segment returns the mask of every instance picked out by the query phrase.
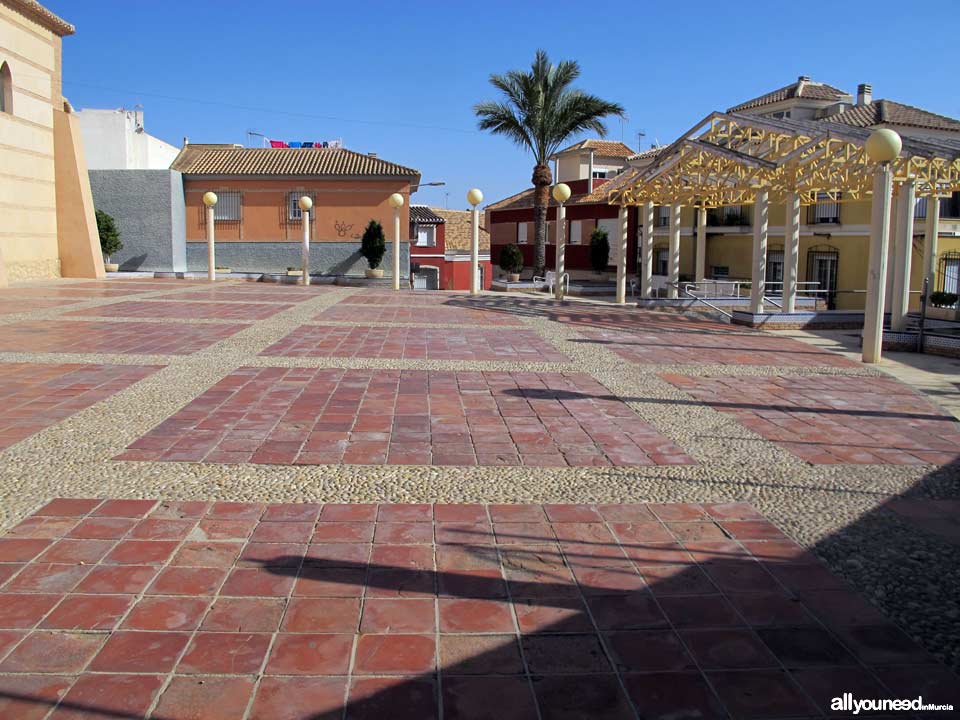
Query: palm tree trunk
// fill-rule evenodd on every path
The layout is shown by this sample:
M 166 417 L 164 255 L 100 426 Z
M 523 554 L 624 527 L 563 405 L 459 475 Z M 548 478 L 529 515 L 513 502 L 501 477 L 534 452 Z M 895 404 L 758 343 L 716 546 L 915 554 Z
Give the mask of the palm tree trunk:
M 534 200 L 535 247 L 534 270 L 534 275 L 544 276 L 546 267 L 547 216 L 549 201 L 549 188 L 552 183 L 552 175 L 548 164 L 537 164 L 533 170 L 532 182 L 535 187 Z

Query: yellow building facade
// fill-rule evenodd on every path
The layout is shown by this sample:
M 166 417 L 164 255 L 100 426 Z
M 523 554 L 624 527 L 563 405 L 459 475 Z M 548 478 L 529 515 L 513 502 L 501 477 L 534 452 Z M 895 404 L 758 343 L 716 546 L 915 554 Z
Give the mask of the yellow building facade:
M 103 277 L 103 267 L 88 176 L 82 150 L 78 123 L 62 93 L 62 38 L 73 33 L 74 27 L 32 0 L 0 0 L 0 195 L 0 212 L 4 218 L 0 228 L 0 286 L 24 280 L 64 277 Z

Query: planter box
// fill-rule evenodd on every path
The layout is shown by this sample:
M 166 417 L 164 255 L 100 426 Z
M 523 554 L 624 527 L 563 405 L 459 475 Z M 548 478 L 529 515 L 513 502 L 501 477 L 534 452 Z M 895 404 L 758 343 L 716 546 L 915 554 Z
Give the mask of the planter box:
M 932 319 L 950 321 L 960 321 L 960 308 L 943 308 L 928 306 L 926 312 L 927 318 Z

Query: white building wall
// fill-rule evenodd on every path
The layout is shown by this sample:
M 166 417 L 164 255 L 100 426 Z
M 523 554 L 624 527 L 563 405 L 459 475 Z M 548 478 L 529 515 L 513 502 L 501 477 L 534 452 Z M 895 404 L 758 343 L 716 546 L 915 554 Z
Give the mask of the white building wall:
M 86 109 L 76 113 L 79 120 L 89 170 L 122 169 L 168 169 L 179 149 L 145 132 L 143 128 L 143 111 Z

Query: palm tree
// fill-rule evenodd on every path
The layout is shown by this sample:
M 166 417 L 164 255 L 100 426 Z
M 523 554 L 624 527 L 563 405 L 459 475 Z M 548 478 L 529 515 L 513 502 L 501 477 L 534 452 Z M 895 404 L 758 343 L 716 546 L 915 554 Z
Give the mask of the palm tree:
M 535 252 L 535 274 L 543 274 L 546 264 L 546 235 L 549 188 L 553 181 L 548 160 L 572 136 L 590 130 L 603 137 L 607 130 L 601 119 L 611 115 L 624 117 L 624 107 L 570 87 L 581 73 L 577 61 L 562 61 L 553 66 L 544 50 L 538 50 L 529 71 L 512 70 L 504 74 L 491 74 L 490 83 L 505 96 L 499 101 L 478 103 L 474 108 L 480 129 L 507 137 L 533 154 L 535 162 L 532 178 L 534 188 Z

